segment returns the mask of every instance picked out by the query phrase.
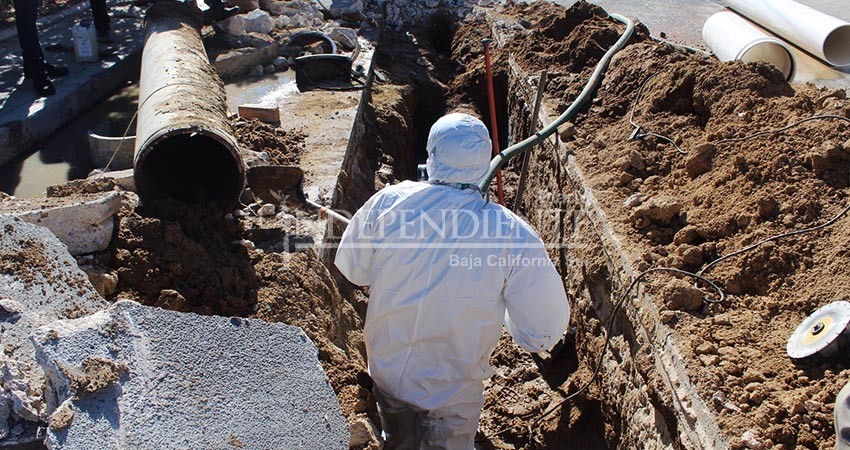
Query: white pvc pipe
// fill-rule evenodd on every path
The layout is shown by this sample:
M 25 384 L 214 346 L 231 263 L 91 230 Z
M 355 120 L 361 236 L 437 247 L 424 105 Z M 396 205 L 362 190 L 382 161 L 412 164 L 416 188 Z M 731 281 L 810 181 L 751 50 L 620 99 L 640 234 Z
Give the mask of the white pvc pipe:
M 833 66 L 850 66 L 850 23 L 791 0 L 725 0 L 726 4 L 737 12 Z
M 745 19 L 731 11 L 726 10 L 712 15 L 705 23 L 703 29 L 703 38 L 716 56 L 722 61 L 732 61 L 739 60 L 747 62 L 761 61 L 771 63 L 781 71 L 788 81 L 792 76 L 794 65 L 790 50 L 784 42 L 766 33 Z

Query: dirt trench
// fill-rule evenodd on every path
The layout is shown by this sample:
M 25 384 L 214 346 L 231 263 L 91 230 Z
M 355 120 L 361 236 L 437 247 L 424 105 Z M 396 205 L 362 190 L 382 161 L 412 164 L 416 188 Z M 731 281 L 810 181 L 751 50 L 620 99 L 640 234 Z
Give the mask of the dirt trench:
M 594 100 L 574 121 L 532 153 L 528 191 L 520 210 L 553 248 L 550 254 L 564 278 L 573 310 L 574 349 L 541 364 L 503 338 L 491 361 L 498 372 L 488 385 L 479 438 L 482 448 L 744 448 L 827 448 L 833 445 L 832 412 L 834 396 L 850 376 L 847 362 L 825 358 L 794 362 L 785 353 L 785 342 L 799 322 L 818 307 L 841 298 L 846 279 L 846 217 L 830 228 L 774 242 L 706 271 L 727 295 L 725 302 L 709 305 L 699 299 L 712 293 L 666 273 L 646 277 L 614 318 L 611 334 L 603 330 L 615 303 L 636 274 L 654 266 L 696 271 L 717 258 L 766 237 L 827 222 L 847 204 L 850 142 L 846 120 L 813 120 L 793 129 L 740 142 L 718 143 L 820 114 L 850 118 L 850 105 L 844 91 L 788 85 L 775 68 L 764 64 L 721 63 L 650 40 L 648 31 L 638 23 L 636 35 L 613 62 Z M 624 30 L 602 10 L 581 1 L 570 9 L 541 2 L 509 4 L 488 13 L 488 19 L 455 24 L 452 41 L 431 45 L 424 29 L 399 57 L 377 65 L 388 74 L 388 82 L 376 85 L 370 104 L 373 123 L 362 132 L 368 151 L 346 167 L 347 175 L 365 187 L 339 204 L 354 207 L 384 184 L 411 177 L 399 164 L 422 157 L 421 141 L 410 137 L 426 128 L 436 106 L 426 115 L 417 99 L 429 98 L 447 111 L 458 107 L 475 111 L 490 125 L 484 92 L 480 38 L 501 35 L 493 54 L 499 111 L 500 143 L 516 142 L 531 133 L 530 112 L 536 74 L 545 67 L 550 75 L 542 116 L 551 120 L 571 103 L 604 52 Z M 588 381 L 601 355 L 601 374 L 577 400 L 561 405 L 560 400 Z M 652 135 L 631 141 L 630 115 L 646 131 L 670 137 L 682 150 Z M 507 198 L 512 199 L 519 165 L 514 161 L 504 173 Z M 611 346 L 601 353 L 607 335 Z
M 427 133 L 434 121 L 446 113 L 459 110 L 476 114 L 489 125 L 490 121 L 481 38 L 491 37 L 488 23 L 482 20 L 461 24 L 448 21 L 438 11 L 425 26 L 408 34 L 386 31 L 376 54 L 375 69 L 378 77 L 361 112 L 363 126 L 355 130 L 334 197 L 334 208 L 353 211 L 383 186 L 407 179 L 416 179 L 415 164 L 425 162 Z M 476 442 L 479 448 L 573 448 L 606 449 L 606 423 L 598 393 L 581 398 L 569 408 L 556 412 L 537 424 L 537 418 L 563 396 L 565 386 L 573 386 L 576 381 L 564 383 L 580 367 L 575 347 L 568 344 L 558 357 L 543 361 L 536 361 L 512 342 L 509 336 L 504 334 L 490 361 L 498 373 L 487 386 L 485 405 Z M 529 124 L 512 119 L 527 106 L 524 98 L 516 94 L 508 67 L 507 51 L 493 48 L 494 87 L 501 148 L 524 137 L 529 131 Z M 518 162 L 512 162 L 504 175 L 506 198 L 512 201 L 516 184 Z M 538 198 L 544 188 L 538 185 L 528 196 Z M 532 437 L 527 432 L 530 425 L 539 428 Z M 356 308 L 365 314 L 365 303 Z

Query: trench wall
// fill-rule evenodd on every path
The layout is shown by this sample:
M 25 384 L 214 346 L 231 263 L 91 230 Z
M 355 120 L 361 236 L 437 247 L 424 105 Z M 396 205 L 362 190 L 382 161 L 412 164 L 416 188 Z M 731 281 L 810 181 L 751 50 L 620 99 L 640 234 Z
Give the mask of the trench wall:
M 729 448 L 712 415 L 688 378 L 682 358 L 675 347 L 676 337 L 672 330 L 661 323 L 658 310 L 638 285 L 615 319 L 610 346 L 604 355 L 603 366 L 595 387 L 600 398 L 605 424 L 605 438 L 608 448 L 641 448 L 706 449 Z M 554 135 L 532 150 L 529 165 L 528 188 L 521 204 L 526 218 L 550 247 L 550 256 L 563 276 L 572 308 L 572 326 L 576 327 L 576 344 L 580 364 L 591 369 L 596 365 L 604 343 L 604 328 L 618 298 L 638 272 L 632 267 L 636 258 L 613 231 L 569 149 Z M 531 109 L 534 99 L 534 84 L 528 81 L 530 77 L 511 60 L 509 108 L 513 143 L 527 136 L 531 127 Z M 558 116 L 544 102 L 534 128 L 538 129 Z

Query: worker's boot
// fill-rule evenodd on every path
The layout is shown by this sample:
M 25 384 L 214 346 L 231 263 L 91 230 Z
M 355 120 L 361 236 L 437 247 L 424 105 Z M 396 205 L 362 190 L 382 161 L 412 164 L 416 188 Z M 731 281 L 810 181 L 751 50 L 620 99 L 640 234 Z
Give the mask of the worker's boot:
M 63 77 L 69 74 L 69 69 L 66 67 L 56 66 L 42 61 L 36 65 L 24 67 L 24 77 L 32 81 L 34 88 L 37 94 L 42 97 L 55 95 L 56 91 L 52 83 L 51 78 Z
M 223 0 L 205 0 L 205 2 L 209 7 L 203 14 L 205 24 L 211 24 L 223 20 L 240 13 L 241 9 L 237 6 L 229 5 Z

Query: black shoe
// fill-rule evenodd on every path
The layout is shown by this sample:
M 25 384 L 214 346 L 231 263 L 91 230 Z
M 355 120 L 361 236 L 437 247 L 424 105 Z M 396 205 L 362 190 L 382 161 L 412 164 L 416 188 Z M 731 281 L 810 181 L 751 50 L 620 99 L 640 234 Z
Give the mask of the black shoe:
M 97 33 L 97 42 L 105 44 L 109 44 L 114 43 L 110 30 L 106 29 L 107 30 L 97 30 L 96 35 Z
M 48 77 L 52 78 L 63 77 L 69 75 L 69 68 L 62 66 L 55 66 L 49 63 L 45 63 L 44 68 L 44 72 Z
M 39 77 L 32 77 L 32 82 L 35 90 L 39 97 L 45 97 L 55 95 L 56 91 L 54 86 L 51 81 L 47 76 L 43 75 Z

